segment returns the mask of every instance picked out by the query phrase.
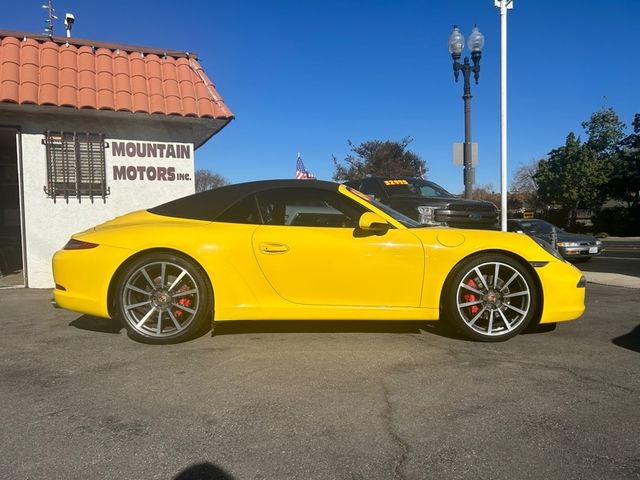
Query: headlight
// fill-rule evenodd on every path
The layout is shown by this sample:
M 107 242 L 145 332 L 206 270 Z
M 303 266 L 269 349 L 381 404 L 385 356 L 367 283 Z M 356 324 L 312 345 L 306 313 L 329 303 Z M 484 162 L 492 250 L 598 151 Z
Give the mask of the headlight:
M 435 222 L 435 214 L 436 208 L 427 206 L 417 206 L 418 215 L 418 219 L 419 223 L 427 225 L 445 225 L 441 222 Z
M 596 243 L 597 246 L 601 246 L 603 242 L 599 240 L 597 240 Z
M 557 246 L 562 247 L 577 247 L 581 245 L 577 242 L 557 242 Z
M 537 237 L 529 237 L 533 240 L 548 253 L 558 259 L 564 261 L 563 257 L 561 256 L 559 252 L 552 247 L 552 245 L 545 241 Z

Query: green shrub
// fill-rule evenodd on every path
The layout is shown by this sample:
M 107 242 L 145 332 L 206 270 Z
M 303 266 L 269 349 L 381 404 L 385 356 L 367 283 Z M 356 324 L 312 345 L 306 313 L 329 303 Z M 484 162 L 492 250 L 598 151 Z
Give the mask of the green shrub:
M 630 210 L 623 207 L 619 207 L 603 209 L 592 216 L 592 220 L 594 227 L 594 231 L 599 232 L 606 232 L 610 235 L 617 236 L 640 236 L 640 206 L 636 206 Z

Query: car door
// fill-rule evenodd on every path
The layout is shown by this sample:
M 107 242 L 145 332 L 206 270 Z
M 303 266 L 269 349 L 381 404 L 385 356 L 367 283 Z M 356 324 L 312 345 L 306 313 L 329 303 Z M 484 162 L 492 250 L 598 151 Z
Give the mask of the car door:
M 258 202 L 265 225 L 259 226 L 253 234 L 252 243 L 258 264 L 266 279 L 280 296 L 290 302 L 312 305 L 413 307 L 419 306 L 422 290 L 425 258 L 422 242 L 409 231 L 391 228 L 384 235 L 365 232 L 357 228 L 359 216 L 367 210 L 362 205 L 337 192 L 322 189 L 296 188 L 270 191 L 258 195 Z

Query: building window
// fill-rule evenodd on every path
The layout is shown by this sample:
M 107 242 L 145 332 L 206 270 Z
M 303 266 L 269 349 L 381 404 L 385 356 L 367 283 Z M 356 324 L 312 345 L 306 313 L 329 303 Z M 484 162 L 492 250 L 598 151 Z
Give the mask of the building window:
M 93 203 L 95 197 L 102 198 L 104 202 L 110 191 L 106 184 L 105 149 L 107 145 L 103 134 L 72 132 L 62 132 L 46 131 L 43 142 L 46 147 L 47 169 L 47 184 L 44 188 L 45 193 L 56 202 L 57 198 L 62 197 L 68 202 L 70 197 L 76 197 L 80 202 L 82 197 L 90 198 Z

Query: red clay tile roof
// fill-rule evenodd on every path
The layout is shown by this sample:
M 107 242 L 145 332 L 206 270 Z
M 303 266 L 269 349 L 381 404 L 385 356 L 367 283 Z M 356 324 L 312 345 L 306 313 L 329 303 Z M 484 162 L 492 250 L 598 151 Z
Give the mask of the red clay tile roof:
M 21 104 L 48 105 L 81 109 L 90 109 L 230 120 L 234 118 L 197 61 L 197 57 L 184 52 L 169 52 L 165 54 L 162 50 L 94 42 L 83 40 L 0 31 L 0 101 Z

